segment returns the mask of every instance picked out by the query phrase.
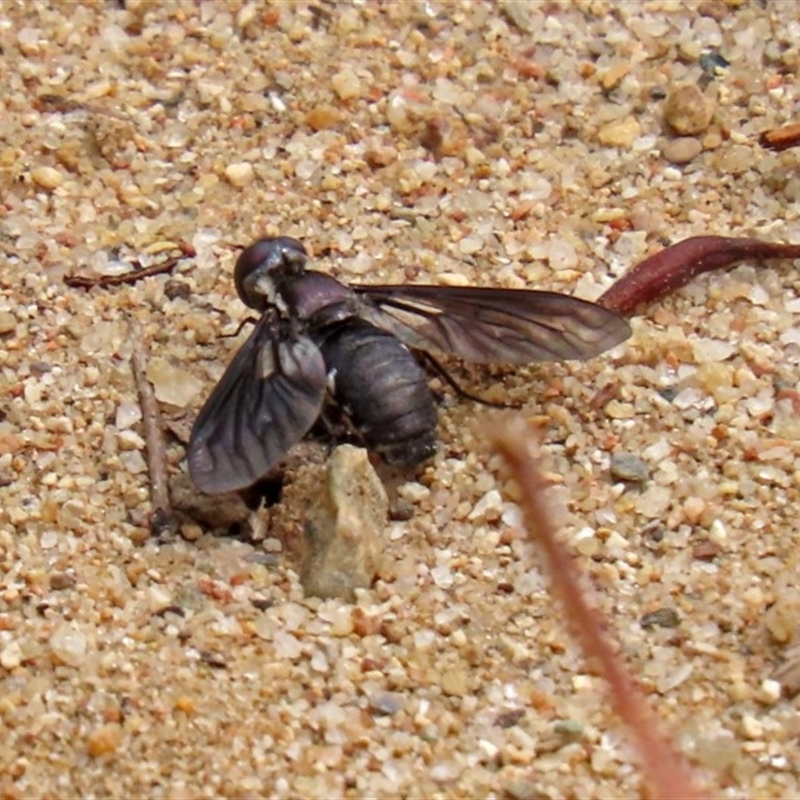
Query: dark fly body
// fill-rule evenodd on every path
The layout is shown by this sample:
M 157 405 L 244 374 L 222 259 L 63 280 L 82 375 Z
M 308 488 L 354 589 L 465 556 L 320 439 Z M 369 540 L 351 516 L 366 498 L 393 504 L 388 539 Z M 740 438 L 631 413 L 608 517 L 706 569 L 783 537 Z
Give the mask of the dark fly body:
M 590 358 L 625 340 L 631 332 L 624 318 L 598 305 L 561 294 L 528 290 L 412 285 L 348 286 L 325 274 L 306 269 L 307 255 L 300 241 L 287 237 L 260 239 L 240 253 L 234 273 L 237 292 L 244 303 L 261 313 L 261 318 L 217 384 L 194 424 L 188 447 L 188 463 L 192 479 L 201 492 L 216 493 L 244 488 L 259 480 L 301 440 L 319 418 L 327 397 L 339 407 L 365 445 L 390 463 L 412 465 L 431 457 L 436 447 L 436 408 L 425 374 L 408 348 L 452 354 L 474 363 L 500 362 L 515 363 Z

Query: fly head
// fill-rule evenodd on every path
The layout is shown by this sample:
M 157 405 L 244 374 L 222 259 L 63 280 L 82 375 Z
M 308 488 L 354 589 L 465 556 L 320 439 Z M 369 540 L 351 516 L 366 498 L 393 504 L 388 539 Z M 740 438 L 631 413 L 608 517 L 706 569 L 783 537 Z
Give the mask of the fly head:
M 237 292 L 241 300 L 248 306 L 262 312 L 269 306 L 275 304 L 281 284 L 304 273 L 307 260 L 307 252 L 299 241 L 290 237 L 261 238 L 243 250 L 237 260 L 234 272 L 234 279 Z

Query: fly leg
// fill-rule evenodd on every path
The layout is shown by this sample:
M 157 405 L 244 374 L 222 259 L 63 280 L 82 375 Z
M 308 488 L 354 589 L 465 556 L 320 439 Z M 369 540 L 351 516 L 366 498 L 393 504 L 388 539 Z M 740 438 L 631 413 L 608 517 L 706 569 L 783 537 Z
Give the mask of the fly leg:
M 458 397 L 472 401 L 488 407 L 503 409 L 511 409 L 521 407 L 517 404 L 498 402 L 485 399 L 471 393 L 462 388 L 452 376 L 430 353 L 423 351 L 415 351 L 424 362 L 452 388 Z

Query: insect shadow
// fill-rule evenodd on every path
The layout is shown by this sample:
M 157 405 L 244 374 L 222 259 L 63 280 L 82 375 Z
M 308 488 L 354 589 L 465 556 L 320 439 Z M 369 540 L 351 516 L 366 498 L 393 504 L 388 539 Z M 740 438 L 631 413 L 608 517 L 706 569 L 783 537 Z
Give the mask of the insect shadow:
M 324 273 L 307 269 L 308 256 L 301 242 L 289 237 L 260 239 L 240 252 L 233 275 L 240 300 L 262 314 L 199 413 L 191 433 L 187 456 L 190 475 L 198 490 L 211 494 L 246 488 L 265 476 L 309 431 L 322 414 L 327 401 L 335 406 L 364 445 L 391 464 L 415 465 L 429 458 L 436 449 L 437 412 L 427 375 L 409 349 L 450 354 L 472 363 L 521 363 L 591 358 L 627 339 L 631 332 L 627 322 L 614 312 L 590 302 L 552 292 L 513 289 L 419 285 L 347 285 Z

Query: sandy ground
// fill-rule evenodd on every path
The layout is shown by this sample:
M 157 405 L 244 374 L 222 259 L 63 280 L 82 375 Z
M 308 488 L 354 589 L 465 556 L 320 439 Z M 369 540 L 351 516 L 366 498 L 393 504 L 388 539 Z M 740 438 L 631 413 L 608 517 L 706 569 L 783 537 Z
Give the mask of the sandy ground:
M 432 462 L 402 477 L 396 490 L 414 514 L 389 526 L 380 580 L 352 604 L 304 597 L 291 545 L 304 511 L 287 493 L 283 507 L 259 514 L 239 538 L 196 523 L 170 544 L 153 541 L 142 428 L 130 365 L 129 316 L 143 325 L 154 372 L 173 393 L 162 405 L 170 430 L 170 470 L 181 479 L 186 431 L 239 342 L 225 337 L 246 314 L 230 279 L 237 248 L 262 235 L 288 234 L 306 242 L 319 268 L 352 282 L 443 282 L 551 289 L 592 299 L 642 257 L 689 235 L 714 234 L 800 242 L 798 153 L 768 154 L 756 144 L 759 131 L 797 119 L 800 27 L 797 3 L 773 1 L 501 3 L 29 3 L 6 0 L 0 7 L 0 175 L 3 205 L 0 227 L 0 789 L 1 797 L 608 797 L 640 795 L 642 779 L 597 678 L 571 643 L 510 503 L 471 427 L 487 411 L 451 397 L 440 408 L 442 449 Z M 468 389 L 522 404 L 541 434 L 565 533 L 618 632 L 623 654 L 680 747 L 721 797 L 797 797 L 799 713 L 774 677 L 798 624 L 796 524 L 800 494 L 800 305 L 796 264 L 783 262 L 704 277 L 634 321 L 631 340 L 589 363 L 453 369 Z M 64 275 L 108 275 L 164 260 L 182 242 L 196 250 L 169 274 L 107 289 L 69 288 Z M 664 121 L 666 99 L 683 83 L 701 90 L 669 115 L 689 136 L 680 140 Z

